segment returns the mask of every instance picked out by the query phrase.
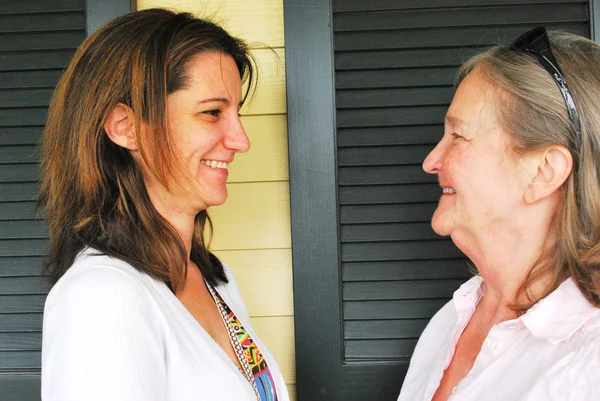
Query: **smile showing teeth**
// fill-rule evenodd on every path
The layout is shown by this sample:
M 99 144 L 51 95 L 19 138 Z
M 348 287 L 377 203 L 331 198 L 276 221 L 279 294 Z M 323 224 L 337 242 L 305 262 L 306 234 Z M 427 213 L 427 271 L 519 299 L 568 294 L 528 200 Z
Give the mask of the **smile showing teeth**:
M 228 169 L 228 163 L 224 162 L 217 161 L 213 160 L 201 160 L 201 163 L 205 165 L 206 166 L 213 168 L 226 169 Z
M 443 188 L 443 193 L 446 194 L 454 194 L 455 192 L 455 190 L 451 188 Z

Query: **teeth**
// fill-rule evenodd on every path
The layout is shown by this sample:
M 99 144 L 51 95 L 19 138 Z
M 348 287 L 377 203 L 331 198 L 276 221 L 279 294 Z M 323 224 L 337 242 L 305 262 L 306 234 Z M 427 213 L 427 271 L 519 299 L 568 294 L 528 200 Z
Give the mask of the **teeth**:
M 201 160 L 201 163 L 209 167 L 213 168 L 228 169 L 228 163 L 219 161 L 211 160 Z
M 454 194 L 455 192 L 455 190 L 451 188 L 443 188 L 443 193 L 446 194 Z

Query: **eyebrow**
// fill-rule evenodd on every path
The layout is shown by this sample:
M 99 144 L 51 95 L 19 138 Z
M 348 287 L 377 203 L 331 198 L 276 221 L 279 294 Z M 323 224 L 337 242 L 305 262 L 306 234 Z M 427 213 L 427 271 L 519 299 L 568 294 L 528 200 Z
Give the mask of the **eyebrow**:
M 465 121 L 457 117 L 452 116 L 450 115 L 446 115 L 445 119 L 450 125 L 455 127 L 462 126 L 466 125 Z
M 226 98 L 217 97 L 213 98 L 210 98 L 202 100 L 196 103 L 200 104 L 216 102 L 220 102 L 225 104 L 229 104 L 231 102 Z M 243 103 L 243 101 L 240 101 L 238 105 L 238 107 L 242 107 Z

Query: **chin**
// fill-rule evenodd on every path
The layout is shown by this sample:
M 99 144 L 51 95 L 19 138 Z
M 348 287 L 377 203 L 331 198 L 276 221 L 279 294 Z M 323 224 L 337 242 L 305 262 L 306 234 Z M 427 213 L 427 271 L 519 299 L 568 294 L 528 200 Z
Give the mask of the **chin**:
M 432 219 L 431 224 L 433 231 L 437 234 L 441 236 L 447 236 L 451 235 L 452 229 L 451 230 L 452 224 L 442 217 L 437 215 L 437 210 Z

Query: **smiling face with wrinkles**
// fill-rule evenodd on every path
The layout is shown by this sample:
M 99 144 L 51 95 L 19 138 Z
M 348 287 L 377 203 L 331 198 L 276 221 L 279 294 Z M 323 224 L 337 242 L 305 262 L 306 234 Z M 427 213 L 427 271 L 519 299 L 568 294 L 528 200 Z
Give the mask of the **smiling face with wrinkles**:
M 423 162 L 423 169 L 430 174 L 437 174 L 442 191 L 438 206 L 432 218 L 432 226 L 435 232 L 445 236 L 450 235 L 457 246 L 467 254 L 477 248 L 477 242 L 484 240 L 493 240 L 499 231 L 509 229 L 525 205 L 523 200 L 524 180 L 520 180 L 518 158 L 512 151 L 508 134 L 504 131 L 496 115 L 495 109 L 501 106 L 500 92 L 484 79 L 477 68 L 463 80 L 456 92 L 446 117 L 444 136 Z

